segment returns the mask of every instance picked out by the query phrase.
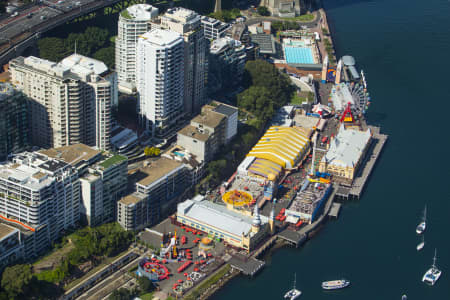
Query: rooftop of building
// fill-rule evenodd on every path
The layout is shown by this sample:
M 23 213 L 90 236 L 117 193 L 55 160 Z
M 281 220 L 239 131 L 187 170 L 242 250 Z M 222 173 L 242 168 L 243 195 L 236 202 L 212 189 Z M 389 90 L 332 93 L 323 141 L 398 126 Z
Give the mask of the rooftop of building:
M 115 147 L 120 149 L 121 148 L 125 147 L 137 141 L 138 138 L 136 132 L 132 131 L 131 129 L 125 128 L 119 126 L 113 130 L 111 134 L 112 138 L 111 137 L 111 142 Z
M 330 146 L 326 154 L 322 159 L 322 161 L 332 165 L 336 165 L 342 167 L 347 167 L 354 168 L 358 162 L 363 152 L 371 137 L 371 132 L 369 128 L 365 131 L 361 131 L 353 129 L 346 129 L 343 123 L 341 126 L 335 138 L 331 139 Z
M 121 14 L 122 17 L 128 19 L 132 19 L 140 21 L 150 20 L 158 15 L 159 11 L 159 9 L 148 4 L 135 4 L 122 11 Z
M 120 199 L 119 202 L 125 205 L 132 205 L 137 203 L 145 199 L 146 195 L 136 192 L 135 193 L 128 195 Z
M 253 156 L 257 158 L 265 159 L 277 164 L 284 168 L 293 168 L 296 162 L 305 151 L 309 144 L 309 140 L 310 130 L 299 127 L 291 127 L 271 126 L 265 133 L 258 142 L 246 156 Z
M 5 224 L 0 223 L 0 241 L 17 231 L 19 230 L 13 227 Z
M 221 230 L 232 234 L 236 236 L 242 236 L 242 234 L 247 235 L 251 230 L 253 218 L 227 209 L 225 206 L 205 200 L 204 196 L 198 195 L 191 199 L 178 204 L 177 213 L 180 216 L 185 216 L 196 220 L 202 223 L 210 225 Z M 267 217 L 261 215 L 262 226 L 268 223 Z
M 330 96 L 334 107 L 336 111 L 344 111 L 347 106 L 349 102 L 351 106 L 355 104 L 355 103 L 349 87 L 346 83 L 341 83 L 333 88 Z
M 175 21 L 179 23 L 191 23 L 196 22 L 200 20 L 200 16 L 196 12 L 189 9 L 184 8 L 180 7 L 177 7 L 173 8 L 169 8 L 164 15 L 164 17 L 169 18 L 173 21 Z
M 209 139 L 210 136 L 208 134 L 199 132 L 196 127 L 195 127 L 191 125 L 188 125 L 186 126 L 177 133 L 179 134 L 205 142 Z
M 202 22 L 209 23 L 213 25 L 216 24 L 221 24 L 219 23 L 227 24 L 217 19 L 207 16 L 202 16 L 201 19 Z
M 195 168 L 200 165 L 200 163 L 197 159 L 195 155 L 186 150 L 182 147 L 178 145 L 175 145 L 175 146 L 166 151 L 165 153 L 160 156 L 164 157 L 181 162 L 188 165 L 193 168 Z
M 153 29 L 150 31 L 140 36 L 140 39 L 151 44 L 162 47 L 174 45 L 179 42 L 182 42 L 183 40 L 180 34 L 176 32 L 170 30 L 160 29 L 156 28 L 158 29 Z
M 229 117 L 233 115 L 238 112 L 238 109 L 235 107 L 226 104 L 220 103 L 213 109 L 215 112 L 220 113 Z
M 85 174 L 82 178 L 81 176 L 80 180 L 85 180 L 89 182 L 94 182 L 100 178 L 100 176 L 90 173 Z
M 267 54 L 271 55 L 276 53 L 275 41 L 274 40 L 272 36 L 273 35 L 265 34 L 250 34 L 252 42 L 258 45 L 260 50 L 260 53 L 265 54 Z
M 77 54 L 74 54 L 67 57 L 58 63 L 32 56 L 24 57 L 19 56 L 12 60 L 11 62 L 19 64 L 55 77 L 64 78 L 69 78 L 77 80 L 81 79 L 84 81 L 90 81 L 90 75 L 104 75 L 109 70 L 103 62 Z
M 233 39 L 237 40 L 241 40 L 242 36 L 245 31 L 246 27 L 247 26 L 243 23 L 238 22 L 238 23 L 233 24 L 231 31 L 231 35 Z
M 60 169 L 64 168 L 68 165 L 61 161 L 50 159 L 36 153 L 32 153 L 24 152 L 26 153 L 21 153 L 15 156 L 13 162 L 9 162 L 0 166 L 0 178 L 10 181 L 33 190 L 38 190 L 51 184 L 55 181 L 54 173 Z
M 226 117 L 222 114 L 214 111 L 212 111 L 206 110 L 208 111 L 204 111 L 192 119 L 191 122 L 197 123 L 207 127 L 214 128 L 216 128 L 225 118 Z
M 211 43 L 210 48 L 210 53 L 214 54 L 218 54 L 222 52 L 228 48 L 234 47 L 238 47 L 242 45 L 240 41 L 232 39 L 231 37 L 223 37 L 221 38 L 216 39 Z
M 127 157 L 122 155 L 116 154 L 115 154 L 99 164 L 99 166 L 105 169 L 107 169 L 112 166 L 116 164 L 122 163 L 122 162 L 127 160 Z
M 174 171 L 183 166 L 184 165 L 180 162 L 163 157 L 151 162 L 151 164 L 147 166 L 140 169 L 140 172 L 143 174 L 144 178 L 140 179 L 137 183 L 143 186 L 148 186 L 165 176 L 170 174 Z
M 75 53 L 63 59 L 60 63 L 60 65 L 64 66 L 70 69 L 72 73 L 80 76 L 84 76 L 92 74 L 98 75 L 102 75 L 108 72 L 108 67 L 101 61 L 88 57 Z
M 68 164 L 75 166 L 82 161 L 89 161 L 96 156 L 101 154 L 101 151 L 88 146 L 84 144 L 75 144 L 73 145 L 65 146 L 57 148 L 53 148 L 41 150 L 39 152 L 49 157 L 62 160 Z

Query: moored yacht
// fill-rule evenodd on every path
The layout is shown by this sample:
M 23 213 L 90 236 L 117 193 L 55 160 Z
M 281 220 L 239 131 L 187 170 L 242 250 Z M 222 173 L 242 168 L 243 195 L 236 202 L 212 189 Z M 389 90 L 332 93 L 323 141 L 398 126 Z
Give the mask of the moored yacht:
M 421 234 L 425 231 L 426 227 L 426 218 L 427 208 L 425 205 L 422 221 L 416 228 L 416 232 L 417 234 Z
M 284 298 L 286 299 L 293 300 L 298 298 L 302 293 L 301 291 L 296 289 L 296 273 L 294 276 L 294 282 L 293 289 L 292 289 L 285 294 Z
M 436 265 L 436 256 L 437 252 L 435 248 L 435 254 L 433 259 L 433 263 L 430 269 L 428 269 L 426 273 L 424 275 L 422 281 L 430 285 L 434 285 L 437 281 L 441 275 L 442 271 L 437 268 Z

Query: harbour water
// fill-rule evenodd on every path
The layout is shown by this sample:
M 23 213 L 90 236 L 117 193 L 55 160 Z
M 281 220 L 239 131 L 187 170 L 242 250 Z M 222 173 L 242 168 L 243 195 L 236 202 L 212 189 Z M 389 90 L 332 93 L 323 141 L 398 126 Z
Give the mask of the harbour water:
M 328 222 L 323 229 L 300 249 L 286 248 L 278 250 L 267 258 L 267 266 L 254 278 L 238 276 L 211 298 L 216 300 L 241 299 L 281 299 L 285 292 L 292 287 L 294 272 L 297 272 L 297 288 L 303 291 L 302 299 L 378 299 L 401 299 L 401 294 L 407 294 L 409 299 L 450 299 L 450 237 L 447 231 L 450 226 L 450 193 L 447 187 L 450 173 L 449 162 L 450 146 L 448 112 L 450 108 L 449 84 L 450 56 L 450 0 L 374 0 L 370 1 L 350 0 L 323 0 L 333 32 L 338 55 L 352 54 L 365 71 L 372 100 L 368 115 L 369 123 L 381 126 L 383 132 L 389 134 L 389 140 L 361 199 L 344 204 L 338 220 Z M 430 287 L 421 282 L 422 276 L 432 262 L 435 246 L 438 250 L 438 265 L 444 273 L 435 286 Z M 416 252 L 416 245 L 421 241 L 414 230 L 420 220 L 425 202 L 428 206 L 428 221 L 425 236 L 426 245 L 421 252 Z M 321 281 L 342 278 L 351 280 L 351 288 L 326 293 L 321 290 Z

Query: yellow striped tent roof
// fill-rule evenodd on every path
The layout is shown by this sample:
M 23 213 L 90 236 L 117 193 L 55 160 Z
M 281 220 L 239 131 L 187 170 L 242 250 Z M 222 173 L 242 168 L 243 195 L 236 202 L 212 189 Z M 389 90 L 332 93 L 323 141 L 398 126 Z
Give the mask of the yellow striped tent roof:
M 268 160 L 284 168 L 292 168 L 302 156 L 307 148 L 309 143 L 309 131 L 310 130 L 298 127 L 287 127 L 273 126 L 268 129 L 264 135 L 247 155 Z

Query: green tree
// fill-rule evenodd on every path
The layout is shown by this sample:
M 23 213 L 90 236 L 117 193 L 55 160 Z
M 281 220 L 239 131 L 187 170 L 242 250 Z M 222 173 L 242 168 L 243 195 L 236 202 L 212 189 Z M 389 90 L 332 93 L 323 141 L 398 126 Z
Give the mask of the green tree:
M 115 50 L 113 46 L 109 46 L 111 47 L 102 48 L 96 52 L 94 53 L 93 57 L 96 59 L 101 61 L 105 63 L 109 69 L 113 69 L 115 64 Z
M 212 161 L 208 164 L 207 169 L 213 183 L 216 184 L 220 183 L 220 182 L 226 173 L 227 163 L 228 162 L 224 159 L 219 159 L 221 160 Z
M 17 298 L 22 295 L 25 295 L 29 287 L 32 277 L 31 269 L 30 265 L 22 265 L 18 264 L 20 265 L 15 265 L 11 267 L 7 267 L 3 273 L 1 282 L 1 286 L 5 292 L 9 295 L 10 298 Z
M 154 289 L 154 285 L 153 284 L 147 277 L 143 276 L 139 277 L 137 281 L 138 281 L 139 287 L 141 291 L 141 292 L 146 293 L 150 292 Z
M 267 88 L 273 100 L 273 108 L 275 110 L 284 105 L 290 100 L 291 96 L 295 89 L 287 75 L 281 73 L 271 64 L 262 60 L 257 60 L 253 61 L 249 61 L 246 63 L 243 82 L 244 86 L 247 88 L 251 86 L 259 86 Z
M 243 108 L 255 115 L 259 120 L 266 121 L 272 116 L 273 112 L 273 104 L 274 100 L 271 94 L 267 88 L 260 86 L 252 86 L 243 92 L 238 95 L 238 107 Z
M 270 12 L 267 7 L 263 6 L 259 6 L 257 9 L 258 14 L 262 16 L 269 16 L 270 14 Z
M 124 288 L 120 288 L 120 289 L 113 291 L 108 298 L 110 300 L 128 300 L 131 298 L 131 294 L 128 290 Z
M 53 37 L 49 37 L 47 38 L 39 39 L 38 42 L 39 55 L 41 58 L 53 61 L 59 61 L 64 58 L 64 55 L 66 51 L 65 48 L 64 40 L 59 38 Z

